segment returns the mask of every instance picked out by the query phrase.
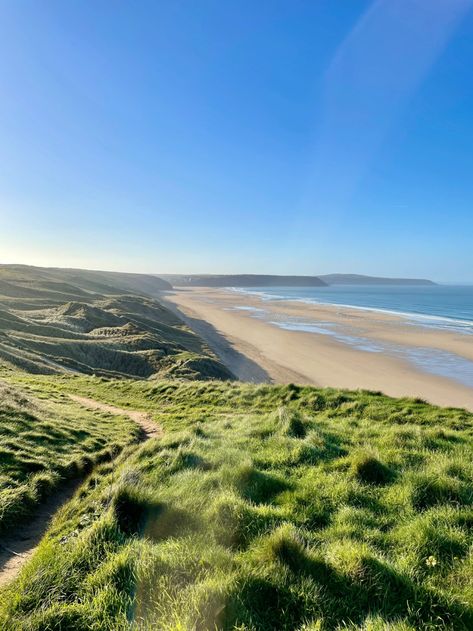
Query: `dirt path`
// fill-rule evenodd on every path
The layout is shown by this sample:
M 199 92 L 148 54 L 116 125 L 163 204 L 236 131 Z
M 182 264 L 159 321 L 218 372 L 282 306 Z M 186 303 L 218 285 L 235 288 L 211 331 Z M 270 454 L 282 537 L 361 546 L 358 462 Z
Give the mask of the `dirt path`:
M 0 541 L 0 587 L 14 579 L 19 573 L 22 567 L 33 555 L 41 540 L 45 534 L 55 514 L 66 502 L 70 500 L 84 479 L 75 479 L 66 483 L 41 505 L 40 504 L 29 522 L 16 529 L 15 534 L 9 537 L 2 537 Z M 75 395 L 69 395 L 74 401 L 90 409 L 128 417 L 143 429 L 144 440 L 163 436 L 163 430 L 147 413 L 124 409 L 88 398 Z
M 143 429 L 146 439 L 161 437 L 163 434 L 163 430 L 152 418 L 148 413 L 120 408 L 115 406 L 94 400 L 89 398 L 76 395 L 69 395 L 71 399 L 87 408 L 100 411 L 108 412 L 117 415 L 127 416 Z
M 3 537 L 0 541 L 0 586 L 4 585 L 17 576 L 23 566 L 32 556 L 49 526 L 53 516 L 73 495 L 83 480 L 76 479 L 68 482 L 38 507 L 31 520 L 15 530 L 15 535 L 8 537 Z

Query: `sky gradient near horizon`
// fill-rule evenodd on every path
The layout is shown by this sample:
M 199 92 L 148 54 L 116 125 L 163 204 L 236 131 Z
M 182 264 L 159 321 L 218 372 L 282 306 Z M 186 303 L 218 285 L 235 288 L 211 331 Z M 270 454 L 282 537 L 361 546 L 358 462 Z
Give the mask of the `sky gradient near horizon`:
M 428 277 L 438 281 L 473 282 L 473 0 L 273 1 L 164 0 L 69 2 L 58 0 L 0 0 L 0 262 L 7 262 L 159 273 L 252 273 L 310 274 L 344 272 L 392 276 Z

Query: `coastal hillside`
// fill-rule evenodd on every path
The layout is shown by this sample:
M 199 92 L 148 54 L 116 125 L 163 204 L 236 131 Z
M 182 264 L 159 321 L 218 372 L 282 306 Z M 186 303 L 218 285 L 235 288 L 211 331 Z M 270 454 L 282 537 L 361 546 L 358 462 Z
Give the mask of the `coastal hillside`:
M 240 275 L 162 275 L 162 278 L 168 281 L 174 286 L 221 287 L 269 287 L 273 286 L 302 287 L 311 287 L 324 286 L 327 284 L 317 276 L 291 276 L 269 275 L 242 274 Z
M 0 286 L 2 294 L 14 297 L 19 293 L 21 297 L 29 296 L 31 297 L 64 300 L 79 296 L 91 296 L 95 294 L 112 295 L 127 293 L 146 295 L 158 295 L 160 291 L 172 288 L 165 280 L 154 275 L 88 270 L 68 268 L 49 268 L 24 265 L 14 265 L 0 264 Z
M 7 392 L 0 409 L 4 421 L 0 427 L 3 453 L 0 468 L 5 490 L 0 497 L 2 508 L 11 505 L 6 523 L 8 548 L 14 550 L 23 537 L 24 503 L 12 503 L 11 497 L 30 496 L 28 514 L 70 475 L 87 476 L 71 500 L 58 511 L 34 555 L 0 592 L 0 627 L 6 631 L 28 630 L 175 631 L 341 631 L 416 631 L 420 629 L 467 630 L 473 628 L 473 469 L 469 455 L 473 447 L 473 415 L 461 410 L 436 408 L 414 399 L 390 399 L 380 394 L 300 387 L 171 381 L 149 382 L 70 375 L 38 376 L 5 369 L 1 374 Z M 160 426 L 164 435 L 137 443 L 125 414 L 136 409 Z M 90 400 L 106 408 L 91 422 Z M 120 437 L 117 452 L 110 451 L 114 431 Z M 84 470 L 84 450 L 92 457 Z
M 463 409 L 434 407 L 417 398 L 392 399 L 378 392 L 337 390 L 294 385 L 254 385 L 237 382 L 195 333 L 158 300 L 160 295 L 140 277 L 137 287 L 107 284 L 103 294 L 103 277 L 41 279 L 22 267 L 20 277 L 5 272 L 0 297 L 0 629 L 7 631 L 268 631 L 416 631 L 420 629 L 467 631 L 473 628 L 473 415 Z
M 169 287 L 167 282 L 152 276 L 76 270 L 62 270 L 16 266 L 0 266 L 0 361 L 4 364 L 20 368 L 32 373 L 57 374 L 72 372 L 109 376 L 142 378 L 167 377 L 229 379 L 233 376 L 213 355 L 203 341 L 186 326 L 180 319 L 157 300 L 160 291 Z

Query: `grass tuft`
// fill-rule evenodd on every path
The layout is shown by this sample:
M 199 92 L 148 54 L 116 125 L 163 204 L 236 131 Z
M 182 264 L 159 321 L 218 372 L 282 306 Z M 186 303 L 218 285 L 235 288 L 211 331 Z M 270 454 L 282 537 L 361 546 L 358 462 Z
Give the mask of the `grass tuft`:
M 288 410 L 285 408 L 280 408 L 279 413 L 280 422 L 282 426 L 283 432 L 285 435 L 295 438 L 304 438 L 307 433 L 307 428 L 301 414 L 296 410 Z
M 127 535 L 140 535 L 145 531 L 146 525 L 152 521 L 158 521 L 165 511 L 165 505 L 151 497 L 148 492 L 138 487 L 123 486 L 115 493 L 113 501 L 113 509 L 115 518 L 118 526 L 123 533 Z
M 380 485 L 385 485 L 392 481 L 394 477 L 393 471 L 373 455 L 365 452 L 360 452 L 355 454 L 352 460 L 351 469 L 353 474 L 359 481 L 367 484 Z

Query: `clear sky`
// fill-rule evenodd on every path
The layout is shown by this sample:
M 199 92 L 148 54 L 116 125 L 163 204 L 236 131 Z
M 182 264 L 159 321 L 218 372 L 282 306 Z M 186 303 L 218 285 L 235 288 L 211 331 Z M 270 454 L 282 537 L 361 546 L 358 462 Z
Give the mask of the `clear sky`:
M 473 0 L 349 0 L 120 0 L 0 0 L 0 261 L 150 272 L 359 273 L 429 277 L 440 281 L 473 281 Z

